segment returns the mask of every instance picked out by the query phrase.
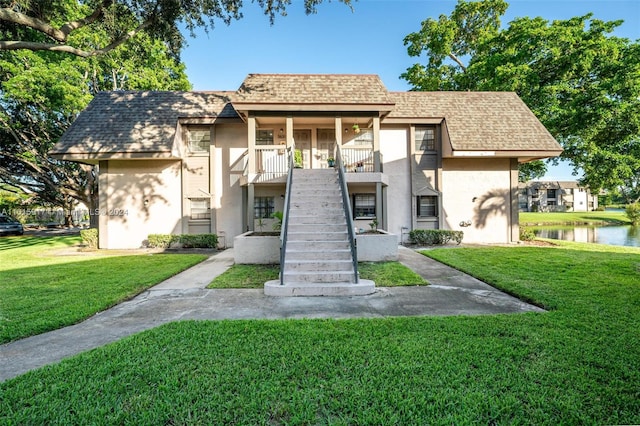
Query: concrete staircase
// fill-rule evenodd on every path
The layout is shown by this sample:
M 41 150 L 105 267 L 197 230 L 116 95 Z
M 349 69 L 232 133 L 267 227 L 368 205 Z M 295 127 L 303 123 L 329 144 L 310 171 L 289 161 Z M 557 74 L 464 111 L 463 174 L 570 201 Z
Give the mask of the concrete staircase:
M 376 290 L 373 281 L 363 280 L 356 282 L 348 234 L 347 221 L 343 207 L 341 191 L 336 169 L 294 169 L 290 197 L 290 207 L 285 259 L 285 264 L 281 271 L 284 279 L 284 286 L 278 281 L 271 281 L 265 284 L 265 293 L 269 295 L 282 296 L 309 296 L 354 295 L 370 294 Z

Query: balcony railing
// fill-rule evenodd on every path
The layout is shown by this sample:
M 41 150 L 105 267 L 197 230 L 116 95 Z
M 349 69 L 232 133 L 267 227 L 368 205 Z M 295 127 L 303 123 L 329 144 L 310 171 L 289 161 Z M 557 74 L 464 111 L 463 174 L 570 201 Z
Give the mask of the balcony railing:
M 269 180 L 286 176 L 288 172 L 288 159 L 285 147 L 263 146 L 256 146 L 255 155 L 255 171 L 262 176 L 260 180 Z

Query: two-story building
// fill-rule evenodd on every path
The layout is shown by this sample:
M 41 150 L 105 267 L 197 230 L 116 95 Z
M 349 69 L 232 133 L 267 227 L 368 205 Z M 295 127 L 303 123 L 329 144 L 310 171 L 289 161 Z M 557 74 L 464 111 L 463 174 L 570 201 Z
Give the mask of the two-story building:
M 57 158 L 97 165 L 99 172 L 99 243 L 101 248 L 136 248 L 142 246 L 150 233 L 217 233 L 229 247 L 234 237 L 248 230 L 269 229 L 272 213 L 283 209 L 286 190 L 287 150 L 295 145 L 303 169 L 326 169 L 337 145 L 341 150 L 355 226 L 367 229 L 375 218 L 379 227 L 399 236 L 413 229 L 448 229 L 464 231 L 464 242 L 504 243 L 518 240 L 518 163 L 560 155 L 561 147 L 514 92 L 389 92 L 377 75 L 319 75 L 249 74 L 237 91 L 187 92 L 99 92 L 55 146 L 51 154 Z
M 537 211 L 573 211 L 578 212 L 583 211 L 595 211 L 598 207 L 598 194 L 592 194 L 589 188 L 581 185 L 576 181 L 530 181 L 528 182 L 519 184 L 520 191 L 519 200 L 519 209 L 524 212 Z

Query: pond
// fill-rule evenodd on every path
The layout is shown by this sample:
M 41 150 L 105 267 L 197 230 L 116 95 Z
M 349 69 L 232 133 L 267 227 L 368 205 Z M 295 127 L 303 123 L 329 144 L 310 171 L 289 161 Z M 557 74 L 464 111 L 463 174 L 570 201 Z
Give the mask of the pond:
M 537 237 L 579 242 L 584 242 L 614 245 L 640 247 L 640 227 L 633 227 L 629 225 L 623 225 L 621 226 L 567 226 L 531 227 Z

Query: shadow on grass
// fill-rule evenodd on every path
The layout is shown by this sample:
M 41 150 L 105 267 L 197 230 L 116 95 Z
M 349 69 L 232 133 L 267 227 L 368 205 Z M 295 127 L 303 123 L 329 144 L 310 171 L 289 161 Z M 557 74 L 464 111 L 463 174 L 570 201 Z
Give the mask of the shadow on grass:
M 22 236 L 8 236 L 0 237 L 0 251 L 26 247 L 30 247 L 38 245 L 41 246 L 58 246 L 65 240 L 64 244 L 70 246 L 78 242 L 77 237 L 71 236 L 58 237 L 42 236 L 30 236 L 24 235 Z

